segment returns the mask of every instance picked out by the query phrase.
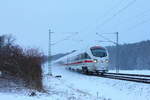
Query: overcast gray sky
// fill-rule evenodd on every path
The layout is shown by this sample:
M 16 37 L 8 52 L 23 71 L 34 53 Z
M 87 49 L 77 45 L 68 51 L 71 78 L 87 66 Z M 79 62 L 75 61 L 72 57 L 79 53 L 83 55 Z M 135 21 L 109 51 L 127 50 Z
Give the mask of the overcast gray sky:
M 150 39 L 150 27 L 149 29 L 150 21 L 150 0 L 0 0 L 0 34 L 13 34 L 16 38 L 18 43 L 26 47 L 38 47 L 47 53 L 48 47 L 48 29 L 51 28 L 54 32 L 52 35 L 52 42 L 56 44 L 52 48 L 54 54 L 61 52 L 66 52 L 78 48 L 84 47 L 84 46 L 97 44 L 102 45 L 114 45 L 111 43 L 98 43 L 97 40 L 104 40 L 103 38 L 96 36 L 95 32 L 102 33 L 108 33 L 119 32 L 119 43 L 132 43 L 144 40 Z M 115 35 L 111 34 L 108 35 L 104 34 L 105 37 L 109 38 L 115 42 Z M 62 43 L 58 41 L 63 40 Z M 75 33 L 78 32 L 78 34 Z M 68 40 L 65 39 L 68 38 Z

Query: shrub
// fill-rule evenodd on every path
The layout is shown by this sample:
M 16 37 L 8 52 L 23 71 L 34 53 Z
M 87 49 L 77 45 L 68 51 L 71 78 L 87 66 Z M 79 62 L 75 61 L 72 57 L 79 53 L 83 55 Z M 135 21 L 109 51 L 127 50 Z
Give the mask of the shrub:
M 11 40 L 15 40 L 10 38 L 6 38 L 5 36 L 5 41 L 1 42 L 0 47 L 0 70 L 2 73 L 6 73 L 13 76 L 21 78 L 25 82 L 25 86 L 29 87 L 27 88 L 35 89 L 39 91 L 41 91 L 43 89 L 42 82 L 42 65 L 44 62 L 45 61 L 44 54 L 38 51 L 40 50 L 32 48 L 28 49 L 23 49 L 19 46 L 14 44 Z

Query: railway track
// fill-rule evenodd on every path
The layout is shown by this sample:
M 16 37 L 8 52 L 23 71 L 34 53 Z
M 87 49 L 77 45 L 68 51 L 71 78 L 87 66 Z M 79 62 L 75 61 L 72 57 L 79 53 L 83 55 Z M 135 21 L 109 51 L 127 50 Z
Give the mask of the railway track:
M 101 73 L 85 73 L 81 70 L 79 71 L 75 71 L 77 72 L 92 76 L 96 76 L 106 78 L 120 80 L 130 81 L 135 82 L 141 83 L 150 84 L 150 75 L 146 75 L 136 74 L 131 74 L 117 73 L 106 73 L 101 75 Z M 72 70 L 70 71 L 74 71 L 76 70 Z
M 135 82 L 141 83 L 150 84 L 150 75 L 145 75 L 135 74 L 131 74 L 117 73 L 106 73 L 103 75 L 97 75 L 97 76 L 105 78 L 114 79 L 123 80 Z

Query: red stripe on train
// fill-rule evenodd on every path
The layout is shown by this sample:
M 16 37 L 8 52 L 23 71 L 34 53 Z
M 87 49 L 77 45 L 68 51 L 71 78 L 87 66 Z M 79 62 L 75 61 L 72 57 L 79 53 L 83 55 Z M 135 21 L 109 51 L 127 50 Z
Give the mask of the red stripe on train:
M 95 61 L 91 60 L 86 60 L 82 62 L 86 63 L 93 63 Z
M 84 63 L 93 63 L 95 61 L 91 60 L 84 60 L 86 61 L 81 61 L 72 63 L 64 64 L 65 65 L 71 65 Z

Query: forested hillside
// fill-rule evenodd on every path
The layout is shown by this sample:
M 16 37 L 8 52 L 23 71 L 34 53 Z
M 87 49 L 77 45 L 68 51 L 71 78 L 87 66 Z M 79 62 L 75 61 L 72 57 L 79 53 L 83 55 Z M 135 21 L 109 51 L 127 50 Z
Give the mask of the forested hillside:
M 139 43 L 127 44 L 119 45 L 119 62 L 118 62 L 120 70 L 121 69 L 150 69 L 150 40 L 146 40 L 148 41 L 137 42 Z M 115 68 L 116 52 L 116 47 L 114 46 L 110 46 L 112 47 L 107 47 L 110 55 L 110 68 L 113 69 Z

